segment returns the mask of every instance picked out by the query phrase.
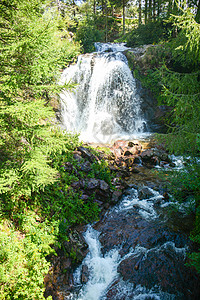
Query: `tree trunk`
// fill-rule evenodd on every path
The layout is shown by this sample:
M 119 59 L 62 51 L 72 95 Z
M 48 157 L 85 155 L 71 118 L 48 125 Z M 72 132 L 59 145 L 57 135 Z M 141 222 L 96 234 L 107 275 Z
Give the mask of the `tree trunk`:
M 140 26 L 142 22 L 141 13 L 141 0 L 139 0 L 139 6 L 138 11 L 139 15 L 139 19 L 138 22 L 139 20 L 139 24 Z
M 145 16 L 145 24 L 147 24 L 147 9 L 148 5 L 147 1 L 149 0 L 145 0 L 145 12 L 144 10 Z
M 125 0 L 123 0 L 123 34 L 125 34 Z
M 106 25 L 105 23 L 106 29 L 105 42 L 109 41 L 108 40 L 108 18 L 107 13 L 108 15 L 107 8 L 107 0 L 105 0 L 105 6 L 106 20 Z
M 157 20 L 160 16 L 160 0 L 158 0 L 157 5 Z
M 196 15 L 195 18 L 196 22 L 199 23 L 200 23 L 200 0 L 198 2 Z
M 151 22 L 152 20 L 152 0 L 149 0 L 148 14 L 148 22 Z
M 167 14 L 168 18 L 169 16 L 172 12 L 172 0 L 169 0 L 168 7 Z
M 153 0 L 153 20 L 155 23 L 156 19 L 156 0 Z
M 102 15 L 104 15 L 104 1 L 103 0 L 101 1 L 102 5 Z

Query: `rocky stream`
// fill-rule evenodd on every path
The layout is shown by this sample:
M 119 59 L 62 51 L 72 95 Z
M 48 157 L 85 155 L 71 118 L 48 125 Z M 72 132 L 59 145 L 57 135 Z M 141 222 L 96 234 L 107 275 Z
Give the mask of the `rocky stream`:
M 92 162 L 97 162 L 101 159 L 106 160 L 113 175 L 112 183 L 115 188 L 113 189 L 103 180 L 91 178 L 80 179 L 72 184 L 73 189 L 82 191 L 82 201 L 87 201 L 91 195 L 96 194 L 93 200 L 97 203 L 101 211 L 99 220 L 93 224 L 73 228 L 68 233 L 69 239 L 65 244 L 65 253 L 57 249 L 58 256 L 54 258 L 50 272 L 45 278 L 46 290 L 45 296 L 52 295 L 54 300 L 101 300 L 105 299 L 116 300 L 147 300 L 152 299 L 159 300 L 195 300 L 200 299 L 200 284 L 199 277 L 193 268 L 188 266 L 188 254 L 196 248 L 189 238 L 189 234 L 194 220 L 194 206 L 188 214 L 188 203 L 179 206 L 177 210 L 173 209 L 176 199 L 172 199 L 168 189 L 167 177 L 163 178 L 159 175 L 159 169 L 179 168 L 181 164 L 179 160 L 169 155 L 162 145 L 155 144 L 151 134 L 157 127 L 156 117 L 163 111 L 158 112 L 154 101 L 133 76 L 124 53 L 127 49 L 124 45 L 102 44 L 97 44 L 97 52 L 80 56 L 77 63 L 64 71 L 61 79 L 61 83 L 72 81 L 78 84 L 76 90 L 72 92 L 62 92 L 61 97 L 61 116 L 63 127 L 70 131 L 80 132 L 81 139 L 96 149 L 98 154 L 94 155 L 85 144 L 74 151 L 74 157 L 79 164 L 80 170 L 86 174 L 90 170 Z M 65 163 L 66 172 L 77 172 L 70 163 Z M 140 53 L 137 49 L 131 52 L 140 56 L 144 55 L 144 50 Z M 109 151 L 103 152 L 100 147 L 102 143 Z M 76 257 L 76 263 L 70 255 L 72 249 Z
M 166 185 L 158 174 L 157 168 L 177 168 L 179 163 L 166 153 L 161 146 L 156 146 L 149 142 L 127 141 L 118 140 L 109 148 L 111 153 L 106 155 L 95 146 L 100 155 L 94 156 L 87 147 L 80 147 L 74 154 L 74 158 L 80 161 L 84 158 L 81 164 L 81 169 L 87 172 L 92 161 L 104 158 L 107 162 L 114 175 L 112 182 L 116 189 L 112 190 L 104 180 L 95 179 L 81 180 L 73 183 L 73 188 L 81 190 L 83 199 L 87 200 L 91 194 L 95 192 L 95 200 L 101 209 L 101 216 L 99 221 L 87 226 L 79 226 L 71 230 L 70 239 L 65 246 L 67 252 L 73 248 L 78 260 L 74 264 L 72 258 L 61 252 L 59 256 L 55 258 L 51 273 L 46 277 L 46 293 L 53 295 L 53 299 L 83 299 L 87 300 L 110 299 L 159 299 L 163 300 L 168 299 L 199 299 L 200 293 L 199 278 L 195 271 L 186 265 L 188 258 L 187 254 L 194 250 L 195 245 L 189 240 L 189 234 L 194 218 L 194 213 L 187 214 L 187 207 L 180 206 L 178 210 L 172 210 L 174 203 L 169 194 Z M 66 168 L 70 168 L 69 163 Z

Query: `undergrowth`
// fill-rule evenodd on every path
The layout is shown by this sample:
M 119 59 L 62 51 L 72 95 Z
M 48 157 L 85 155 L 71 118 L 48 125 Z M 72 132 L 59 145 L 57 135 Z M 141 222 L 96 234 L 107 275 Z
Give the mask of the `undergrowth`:
M 78 162 L 74 159 L 73 154 L 74 147 L 78 145 L 77 137 L 74 136 L 64 152 L 52 154 L 50 158 L 50 163 L 53 168 L 57 170 L 57 181 L 48 185 L 38 192 L 32 192 L 31 197 L 23 196 L 17 199 L 12 197 L 9 193 L 2 194 L 0 202 L 1 209 L 0 238 L 0 300 L 19 299 L 44 299 L 44 277 L 48 272 L 50 265 L 46 256 L 56 255 L 55 247 L 63 248 L 63 243 L 68 240 L 68 235 L 72 227 L 78 224 L 84 224 L 97 220 L 99 213 L 99 208 L 93 200 L 93 195 L 86 201 L 81 200 L 81 192 L 72 190 L 71 184 L 80 179 L 93 178 L 105 180 L 111 186 L 111 175 L 105 163 L 100 160 L 91 164 L 91 171 L 87 174 L 80 170 Z M 72 252 L 68 254 L 76 262 L 76 253 Z M 71 170 L 65 168 L 69 162 Z

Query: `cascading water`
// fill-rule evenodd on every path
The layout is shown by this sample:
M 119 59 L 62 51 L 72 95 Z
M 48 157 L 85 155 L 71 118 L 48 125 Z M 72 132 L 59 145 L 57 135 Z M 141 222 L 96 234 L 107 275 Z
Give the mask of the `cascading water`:
M 144 247 L 141 241 L 134 232 L 138 226 L 134 225 L 134 218 L 141 225 L 142 220 L 148 220 L 145 226 L 154 220 L 159 218 L 154 206 L 158 200 L 164 201 L 162 196 L 156 191 L 149 188 L 149 190 L 152 194 L 151 198 L 140 200 L 136 189 L 131 189 L 129 196 L 124 196 L 121 203 L 110 210 L 107 214 L 105 223 L 102 229 L 102 233 L 96 230 L 90 225 L 87 229 L 84 236 L 89 248 L 89 252 L 78 269 L 74 272 L 74 281 L 75 291 L 65 298 L 71 300 L 119 300 L 123 299 L 140 300 L 178 300 L 191 299 L 186 297 L 179 291 L 173 290 L 169 291 L 163 291 L 159 285 L 160 283 L 156 276 L 152 281 L 153 275 L 147 272 L 144 276 L 146 280 L 152 282 L 149 288 L 145 287 L 141 277 L 137 279 L 135 283 L 125 279 L 126 275 L 120 277 L 121 270 L 128 260 L 135 260 L 131 270 L 132 274 L 136 273 L 138 268 L 145 269 L 145 264 L 149 267 L 148 264 L 156 258 L 159 262 L 160 257 L 165 262 L 165 256 L 173 261 L 173 268 L 177 267 L 179 262 L 185 262 L 186 256 L 187 246 L 177 247 L 174 241 L 167 241 L 159 237 L 160 242 L 156 245 L 151 247 Z M 130 227 L 135 240 L 133 238 L 126 240 L 128 236 L 128 230 L 126 233 L 126 239 L 124 239 L 108 251 L 104 251 L 100 241 L 100 233 L 104 240 L 104 235 L 110 234 L 111 228 L 116 236 L 117 234 L 120 241 L 119 234 L 124 226 L 120 227 L 120 220 L 125 220 L 129 214 L 130 222 Z M 83 271 L 83 265 L 88 271 L 88 277 L 87 282 L 83 284 L 81 275 Z M 106 236 L 106 243 L 110 244 L 108 236 Z M 170 276 L 170 269 L 168 275 L 166 271 L 166 276 Z M 127 249 L 126 243 L 130 243 Z M 127 273 L 129 272 L 127 263 Z M 140 264 L 144 264 L 141 268 Z M 137 210 L 136 214 L 133 213 Z
M 177 222 L 171 224 L 165 212 L 165 207 L 171 205 L 171 201 L 166 199 L 157 191 L 161 188 L 154 189 L 154 183 L 151 183 L 152 188 L 145 186 L 127 189 L 120 203 L 106 212 L 101 221 L 88 227 L 84 236 L 90 251 L 73 275 L 74 285 L 66 292 L 65 300 L 148 300 L 195 300 L 200 298 L 192 298 L 198 288 L 198 279 L 185 267 L 188 238 L 178 232 L 184 222 L 185 207 L 180 207 Z M 62 73 L 61 84 L 72 82 L 77 84 L 73 91 L 65 91 L 60 95 L 62 119 L 64 125 L 68 131 L 80 133 L 80 137 L 83 141 L 106 143 L 119 138 L 124 139 L 130 139 L 147 131 L 147 123 L 142 112 L 142 101 L 136 88 L 136 82 L 131 73 L 125 56 L 122 52 L 127 49 L 123 44 L 106 44 L 96 43 L 97 52 L 79 56 L 77 64 L 71 66 Z M 139 175 L 145 178 L 146 174 L 142 170 Z M 150 184 L 148 176 L 146 180 Z M 179 161 L 177 168 L 181 165 Z
M 106 143 L 118 138 L 122 138 L 128 137 L 142 133 L 147 130 L 147 124 L 142 114 L 141 107 L 141 99 L 136 88 L 136 82 L 128 66 L 126 56 L 121 52 L 127 49 L 123 44 L 106 44 L 96 43 L 97 52 L 92 54 L 80 55 L 77 64 L 71 66 L 64 71 L 61 77 L 61 84 L 69 82 L 73 82 L 77 85 L 73 91 L 65 91 L 60 94 L 61 102 L 61 108 L 62 120 L 64 125 L 68 131 L 80 133 L 80 138 L 85 141 Z

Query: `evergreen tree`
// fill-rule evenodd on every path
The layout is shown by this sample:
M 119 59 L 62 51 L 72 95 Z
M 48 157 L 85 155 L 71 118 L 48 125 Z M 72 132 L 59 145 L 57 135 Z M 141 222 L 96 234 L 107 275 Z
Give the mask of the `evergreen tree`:
M 173 108 L 170 120 L 170 128 L 171 133 L 168 134 L 168 146 L 173 150 L 177 152 L 189 151 L 195 153 L 199 152 L 200 120 L 200 80 L 199 82 L 200 73 L 199 69 L 200 63 L 200 25 L 195 20 L 195 15 L 188 9 L 180 16 L 172 16 L 171 20 L 180 32 L 179 35 L 172 44 L 173 49 L 173 69 L 171 70 L 165 67 L 161 68 L 163 87 L 163 92 L 165 103 Z
M 53 127 L 54 119 L 54 113 L 52 109 L 48 104 L 49 95 L 57 89 L 57 78 L 59 69 L 68 63 L 78 52 L 78 48 L 69 41 L 60 39 L 61 33 L 57 30 L 59 18 L 57 14 L 57 9 L 50 6 L 50 2 L 45 0 L 32 0 L 28 1 L 24 0 L 19 1 L 15 0 L 5 0 L 0 3 L 1 18 L 0 16 L 0 31 L 1 35 L 0 44 L 0 59 L 1 63 L 0 74 L 0 159 L 1 166 L 0 175 L 0 192 L 9 193 L 16 197 L 29 194 L 34 190 L 43 187 L 56 179 L 56 172 L 51 166 L 48 158 L 49 154 L 59 149 L 63 149 L 65 144 L 65 136 L 55 128 Z

